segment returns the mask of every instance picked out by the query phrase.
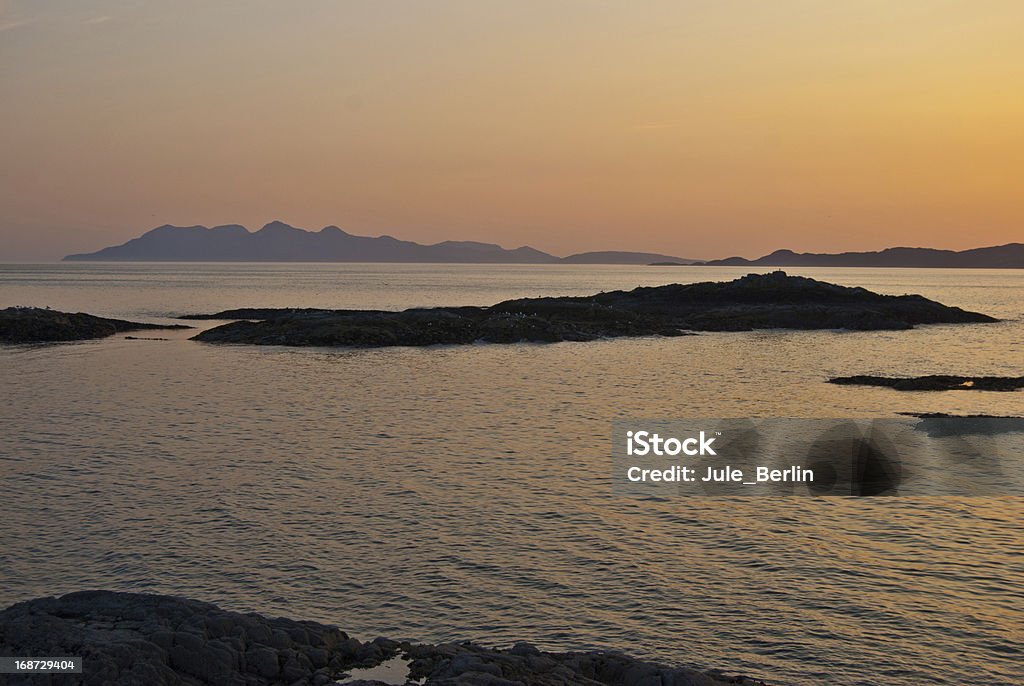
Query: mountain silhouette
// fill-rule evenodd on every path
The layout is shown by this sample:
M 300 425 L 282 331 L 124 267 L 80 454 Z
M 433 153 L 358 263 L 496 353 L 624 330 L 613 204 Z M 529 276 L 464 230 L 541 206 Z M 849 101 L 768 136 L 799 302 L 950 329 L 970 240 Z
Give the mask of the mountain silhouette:
M 696 263 L 704 266 L 853 267 L 909 267 L 942 268 L 1024 268 L 1024 243 L 1011 243 L 1005 245 L 957 251 L 922 248 L 896 247 L 874 252 L 848 252 L 832 254 L 812 253 L 797 253 L 791 250 L 777 250 L 765 256 L 752 260 L 736 257 L 706 261 Z
M 91 253 L 67 255 L 64 261 L 228 261 L 360 262 L 507 263 L 536 264 L 564 262 L 622 264 L 645 264 L 654 258 L 688 263 L 692 260 L 648 253 L 614 252 L 578 254 L 564 259 L 527 246 L 508 250 L 496 244 L 468 241 L 448 241 L 426 245 L 387 236 L 371 237 L 350 234 L 335 226 L 329 226 L 315 232 L 294 227 L 279 221 L 272 221 L 254 233 L 237 224 L 212 227 L 198 226 L 183 227 L 168 225 L 160 226 L 120 245 L 108 247 Z

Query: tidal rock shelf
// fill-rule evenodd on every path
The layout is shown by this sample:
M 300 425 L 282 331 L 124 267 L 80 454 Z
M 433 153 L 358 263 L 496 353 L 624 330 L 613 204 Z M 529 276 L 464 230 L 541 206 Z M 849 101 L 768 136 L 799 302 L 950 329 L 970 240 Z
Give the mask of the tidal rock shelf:
M 435 686 L 716 686 L 728 685 L 763 686 L 765 682 L 637 660 L 615 652 L 545 653 L 524 642 L 502 651 L 467 643 L 423 645 L 380 638 L 363 643 L 331 625 L 226 611 L 212 604 L 170 596 L 99 591 L 88 591 L 18 603 L 0 612 L 0 656 L 83 657 L 81 674 L 29 675 L 0 675 L 0 685 L 39 684 L 69 686 L 266 686 L 281 684 L 292 686 L 323 686 L 337 682 L 370 686 L 383 682 L 345 679 L 352 670 L 373 667 L 401 655 L 409 662 L 409 682 Z
M 180 324 L 166 325 L 134 322 L 116 319 L 103 318 L 83 313 L 69 313 L 37 307 L 9 307 L 0 311 L 0 342 L 10 343 L 63 342 L 102 338 L 123 332 L 146 330 L 187 329 L 192 327 Z
M 931 375 L 915 377 L 893 377 L 862 375 L 829 378 L 828 383 L 840 385 L 864 385 L 890 388 L 899 391 L 940 391 L 963 390 L 1008 392 L 1024 388 L 1024 377 Z
M 509 300 L 492 306 L 412 309 L 399 312 L 360 310 L 300 309 L 240 309 L 182 317 L 186 319 L 238 320 L 203 331 L 192 339 L 204 342 L 296 346 L 420 346 L 444 344 L 587 341 L 603 338 L 658 335 L 675 336 L 701 331 L 746 331 L 758 329 L 793 329 L 904 330 L 922 324 L 995 323 L 995 318 L 942 304 L 917 295 L 892 296 L 775 272 L 768 274 L 751 274 L 733 281 L 667 285 L 601 293 L 583 297 L 550 297 Z

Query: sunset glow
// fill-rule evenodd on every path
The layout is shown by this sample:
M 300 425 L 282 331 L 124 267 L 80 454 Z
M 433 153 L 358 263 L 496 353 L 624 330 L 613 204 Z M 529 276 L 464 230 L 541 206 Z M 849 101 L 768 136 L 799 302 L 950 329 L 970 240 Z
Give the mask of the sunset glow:
M 313 1 L 297 5 L 263 0 L 236 2 L 7 1 L 0 4 L 0 88 L 4 102 L 0 138 L 0 258 L 49 259 L 126 240 L 156 225 L 242 223 L 254 229 L 275 218 L 313 231 L 331 223 L 358 234 L 387 234 L 424 243 L 459 238 L 534 247 L 561 255 L 584 250 L 646 250 L 697 258 L 756 256 L 781 247 L 805 251 L 873 250 L 900 244 L 959 249 L 1021 240 L 1024 219 L 1024 5 L 1017 2 L 754 2 L 446 1 L 441 2 Z

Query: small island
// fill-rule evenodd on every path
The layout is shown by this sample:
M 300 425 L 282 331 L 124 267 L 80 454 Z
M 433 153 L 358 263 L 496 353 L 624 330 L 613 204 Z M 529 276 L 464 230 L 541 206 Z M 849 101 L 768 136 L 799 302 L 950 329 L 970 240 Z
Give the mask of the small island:
M 193 327 L 179 324 L 166 325 L 136 322 L 99 317 L 83 313 L 69 313 L 37 307 L 10 307 L 0 310 L 0 342 L 10 343 L 64 342 L 104 338 L 118 333 L 145 330 L 189 329 Z
M 751 274 L 732 281 L 666 285 L 600 293 L 581 297 L 545 297 L 510 300 L 488 307 L 436 307 L 401 311 L 306 309 L 241 309 L 181 317 L 185 319 L 238 320 L 203 331 L 192 339 L 209 343 L 300 346 L 420 346 L 447 344 L 588 341 L 605 338 L 658 335 L 677 336 L 700 331 L 747 331 L 761 329 L 788 329 L 905 330 L 921 324 L 995 323 L 996 318 L 939 303 L 917 295 L 882 295 L 862 288 L 841 286 L 779 271 L 767 274 Z
M 394 682 L 375 681 L 368 672 L 386 662 L 400 660 L 413 684 L 459 686 L 532 684 L 557 686 L 631 686 L 635 684 L 672 684 L 696 686 L 766 686 L 762 681 L 639 660 L 617 652 L 544 652 L 523 641 L 508 649 L 491 649 L 467 642 L 434 645 L 403 642 L 382 638 L 363 643 L 331 625 L 228 611 L 208 603 L 173 596 L 84 590 L 57 598 L 41 598 L 18 603 L 0 612 L 0 655 L 27 656 L 74 656 L 83 658 L 84 668 L 81 674 L 58 675 L 44 682 L 32 676 L 10 677 L 8 683 L 73 683 L 88 686 L 169 686 L 181 684 L 219 686 L 324 686 L 337 683 L 366 686 Z
M 1008 392 L 1024 388 L 1024 377 L 932 375 L 913 377 L 893 377 L 862 375 L 829 378 L 828 383 L 840 385 L 859 385 L 885 387 L 900 391 L 936 391 L 963 390 Z

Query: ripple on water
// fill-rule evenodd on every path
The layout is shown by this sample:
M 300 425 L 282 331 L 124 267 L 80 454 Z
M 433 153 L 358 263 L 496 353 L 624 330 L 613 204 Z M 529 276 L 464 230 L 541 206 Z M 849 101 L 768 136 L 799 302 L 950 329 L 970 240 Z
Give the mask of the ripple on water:
M 609 424 L 614 417 L 785 416 L 887 416 L 905 410 L 1024 414 L 1024 394 L 912 394 L 823 384 L 829 374 L 948 372 L 951 362 L 974 373 L 1007 374 L 1024 331 L 1017 320 L 992 327 L 931 328 L 899 333 L 773 332 L 539 346 L 475 346 L 424 350 L 328 351 L 199 346 L 180 338 L 143 345 L 117 338 L 78 345 L 0 349 L 0 456 L 4 477 L 0 603 L 93 587 L 181 594 L 243 609 L 337 623 L 363 639 L 381 634 L 430 641 L 473 639 L 500 645 L 524 638 L 547 648 L 617 648 L 660 660 L 759 674 L 780 683 L 1007 683 L 1017 679 L 1024 634 L 1024 547 L 1019 528 L 1024 507 L 1018 499 L 757 500 L 614 498 L 608 477 Z M 583 293 L 666 278 L 644 270 L 493 271 L 460 275 L 477 288 L 456 288 L 451 276 L 424 268 L 387 275 L 393 286 L 384 291 L 372 270 L 278 271 L 196 272 L 168 265 L 149 275 L 106 267 L 88 285 L 63 273 L 52 287 L 19 275 L 4 297 L 125 317 L 137 312 L 173 314 L 186 296 L 196 309 L 291 304 L 375 307 L 486 302 L 554 292 Z M 1016 317 L 1021 276 L 973 275 L 984 288 L 961 289 L 958 274 L 840 270 L 829 278 L 892 292 L 917 292 L 965 307 Z

